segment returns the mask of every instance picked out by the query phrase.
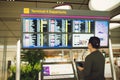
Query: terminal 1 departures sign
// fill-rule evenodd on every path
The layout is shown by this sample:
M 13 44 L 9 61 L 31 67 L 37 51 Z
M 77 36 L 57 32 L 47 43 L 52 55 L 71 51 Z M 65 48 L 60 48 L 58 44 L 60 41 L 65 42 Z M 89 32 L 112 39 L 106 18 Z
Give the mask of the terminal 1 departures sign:
M 75 14 L 72 9 L 68 12 L 67 10 L 59 11 L 61 10 L 54 10 L 49 13 L 49 10 L 45 9 L 46 10 L 42 9 L 37 11 L 37 9 L 32 9 L 33 12 L 29 13 L 22 14 L 22 48 L 28 48 L 32 49 L 36 48 L 51 49 L 67 49 L 82 48 L 86 48 L 88 43 L 89 38 L 92 36 L 96 36 L 100 38 L 101 42 L 101 47 L 108 47 L 108 43 L 109 23 L 109 17 L 103 16 L 90 16 L 78 15 L 79 11 L 75 11 Z M 72 12 L 72 14 L 69 13 Z

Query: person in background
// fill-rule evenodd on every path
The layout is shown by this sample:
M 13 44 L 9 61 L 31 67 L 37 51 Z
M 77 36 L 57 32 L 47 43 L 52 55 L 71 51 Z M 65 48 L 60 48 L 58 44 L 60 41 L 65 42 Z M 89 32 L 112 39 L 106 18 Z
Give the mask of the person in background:
M 92 37 L 89 39 L 88 46 L 89 51 L 90 49 L 90 54 L 85 58 L 85 62 L 83 67 L 78 66 L 77 68 L 81 71 L 83 72 L 84 78 L 83 80 L 105 80 L 104 75 L 104 70 L 105 62 L 105 58 L 102 53 L 98 50 L 100 47 L 100 39 L 97 37 Z

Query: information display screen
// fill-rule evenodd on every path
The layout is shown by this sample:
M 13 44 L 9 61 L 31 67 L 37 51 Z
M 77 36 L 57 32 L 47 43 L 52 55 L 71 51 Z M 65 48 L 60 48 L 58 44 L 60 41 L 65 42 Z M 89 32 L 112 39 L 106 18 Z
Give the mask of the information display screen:
M 108 44 L 108 33 L 109 35 L 108 30 L 108 22 L 104 21 L 96 21 L 95 24 L 95 36 L 98 36 L 99 37 L 101 42 L 101 46 L 107 46 Z
M 45 63 L 47 64 L 43 63 L 42 68 L 43 66 L 42 77 L 43 75 L 43 80 L 49 80 L 60 79 L 63 80 L 61 79 L 73 78 L 74 80 L 75 76 L 74 69 L 72 63 Z
M 88 41 L 91 36 L 95 36 L 99 37 L 101 41 L 100 45 L 102 46 L 100 47 L 108 47 L 108 38 L 109 24 L 107 20 L 94 20 L 82 19 L 78 19 L 58 18 L 22 18 L 22 48 L 54 48 L 58 49 L 59 48 L 64 49 L 70 48 L 68 49 L 75 48 L 80 48 L 87 47 Z
M 73 34 L 73 38 L 72 42 L 73 40 L 73 45 L 71 46 L 76 47 L 86 47 L 88 45 L 88 41 L 91 36 L 94 36 L 94 34 Z

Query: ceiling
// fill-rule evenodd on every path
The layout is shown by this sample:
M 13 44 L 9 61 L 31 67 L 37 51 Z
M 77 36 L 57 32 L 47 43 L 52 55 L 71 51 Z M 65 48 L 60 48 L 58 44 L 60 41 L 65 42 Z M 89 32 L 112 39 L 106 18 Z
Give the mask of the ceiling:
M 90 0 L 0 0 L 0 45 L 3 45 L 4 41 L 8 41 L 5 43 L 8 45 L 16 45 L 17 41 L 21 38 L 21 20 L 20 20 L 23 8 L 51 8 L 51 10 L 54 6 L 62 4 L 69 4 L 71 5 L 73 9 L 80 10 L 89 10 L 89 5 L 88 7 L 89 1 Z M 110 30 L 111 34 L 112 43 L 115 44 L 120 44 L 120 27 L 118 28 L 117 28 Z M 117 15 L 118 14 L 120 14 L 120 4 L 118 7 L 110 11 L 111 13 L 111 18 Z M 114 23 L 119 23 L 120 25 L 120 19 L 116 20 L 112 20 L 109 22 Z

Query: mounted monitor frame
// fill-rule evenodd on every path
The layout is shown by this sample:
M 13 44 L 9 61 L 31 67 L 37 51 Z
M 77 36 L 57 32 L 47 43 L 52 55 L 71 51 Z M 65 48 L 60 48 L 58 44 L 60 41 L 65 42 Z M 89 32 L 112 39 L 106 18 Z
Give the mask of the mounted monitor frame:
M 63 10 L 45 9 L 33 9 L 25 8 L 24 10 L 24 14 L 21 14 L 22 20 L 22 48 L 33 49 L 39 48 L 44 49 L 72 49 L 83 48 L 87 48 L 88 40 L 91 36 L 96 36 L 100 38 L 101 42 L 101 47 L 103 48 L 107 48 L 109 45 L 109 12 L 98 12 L 94 11 L 78 10 Z
M 45 62 L 47 63 L 42 63 L 41 79 L 42 80 L 77 80 L 75 73 L 75 70 L 72 62 L 52 62 L 54 63 L 50 62 Z

